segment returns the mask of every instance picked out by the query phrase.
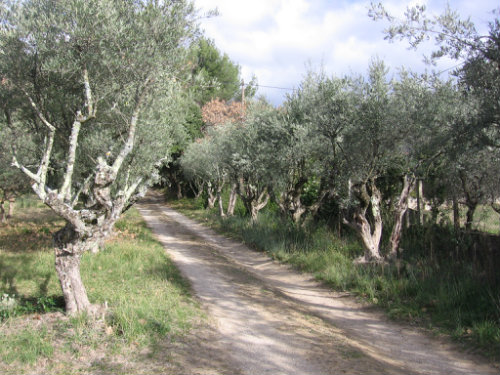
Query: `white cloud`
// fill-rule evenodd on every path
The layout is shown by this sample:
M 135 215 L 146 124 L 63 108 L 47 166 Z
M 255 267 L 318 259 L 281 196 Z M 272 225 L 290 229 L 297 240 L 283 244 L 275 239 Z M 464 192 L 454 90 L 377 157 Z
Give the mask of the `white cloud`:
M 339 75 L 350 73 L 364 73 L 371 59 L 377 56 L 385 61 L 393 70 L 404 65 L 416 70 L 423 70 L 422 56 L 425 50 L 409 51 L 405 42 L 389 43 L 383 39 L 383 29 L 385 25 L 381 22 L 374 22 L 367 16 L 369 0 L 252 0 L 195 0 L 197 6 L 205 11 L 218 8 L 220 16 L 203 20 L 202 25 L 207 36 L 214 39 L 218 48 L 229 55 L 232 60 L 241 66 L 243 79 L 249 80 L 254 73 L 262 86 L 297 87 L 306 71 L 307 62 L 316 67 L 322 65 L 328 73 Z M 482 30 L 486 30 L 486 23 L 493 18 L 488 12 L 498 6 L 495 0 L 479 0 L 472 3 L 468 0 L 461 0 L 451 3 L 463 16 L 471 14 Z M 418 0 L 404 1 L 390 0 L 383 3 L 393 14 L 402 15 L 408 5 L 425 4 L 429 11 L 438 13 L 444 9 L 449 0 Z M 266 95 L 276 104 L 282 101 L 284 92 L 280 90 L 263 88 L 258 92 Z M 451 60 L 443 60 L 437 69 L 446 69 L 454 64 Z

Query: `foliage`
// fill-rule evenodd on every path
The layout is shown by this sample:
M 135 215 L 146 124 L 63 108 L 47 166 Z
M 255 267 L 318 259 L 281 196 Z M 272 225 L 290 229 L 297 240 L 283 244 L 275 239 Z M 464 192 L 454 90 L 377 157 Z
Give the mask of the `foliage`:
M 19 105 L 29 102 L 26 95 L 34 99 L 36 107 L 55 127 L 61 138 L 56 138 L 55 151 L 52 155 L 53 179 L 60 180 L 65 165 L 66 143 L 62 141 L 68 137 L 75 111 L 85 103 L 85 110 L 95 109 L 96 113 L 83 127 L 78 145 L 81 149 L 76 155 L 76 169 L 73 184 L 77 188 L 94 171 L 97 156 L 112 160 L 117 159 L 130 116 L 136 109 L 141 92 L 148 97 L 142 100 L 148 107 L 141 108 L 140 125 L 137 132 L 136 145 L 148 144 L 148 147 L 136 147 L 127 157 L 127 171 L 123 170 L 116 183 L 123 183 L 126 175 L 131 180 L 146 174 L 151 174 L 154 164 L 168 156 L 168 148 L 175 126 L 180 120 L 178 86 L 174 81 L 175 72 L 180 69 L 184 55 L 184 45 L 190 36 L 191 5 L 183 2 L 168 3 L 156 8 L 152 2 L 139 5 L 126 2 L 75 2 L 70 3 L 48 2 L 26 2 L 14 5 L 2 24 L 16 27 L 3 27 L 3 61 L 1 74 L 10 94 L 19 100 L 9 108 L 14 121 L 22 121 Z M 41 138 L 44 132 L 42 121 L 32 112 L 32 125 Z M 84 87 L 88 83 L 93 96 L 86 99 Z M 22 73 L 32 68 L 36 73 L 33 77 Z M 86 70 L 89 78 L 87 83 L 81 73 Z M 31 163 L 19 155 L 20 162 Z M 59 108 L 67 108 L 65 113 Z M 20 132 L 31 130 L 24 128 Z
M 201 86 L 196 94 L 197 98 L 196 101 L 202 106 L 212 100 L 217 99 L 226 102 L 237 97 L 240 84 L 239 73 L 240 75 L 240 68 L 236 63 L 232 62 L 227 54 L 222 54 L 216 47 L 213 41 L 205 38 L 201 38 L 193 48 L 191 60 L 193 66 L 192 71 L 192 75 L 201 81 Z

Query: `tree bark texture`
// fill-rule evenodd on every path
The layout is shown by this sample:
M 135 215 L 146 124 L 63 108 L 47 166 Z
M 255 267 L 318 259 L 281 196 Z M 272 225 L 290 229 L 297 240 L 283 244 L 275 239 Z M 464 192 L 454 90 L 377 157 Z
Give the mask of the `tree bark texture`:
M 81 240 L 69 223 L 64 228 L 57 232 L 54 237 L 55 249 L 55 265 L 65 302 L 66 314 L 73 315 L 84 312 L 91 312 L 92 306 L 88 299 L 85 287 L 81 279 L 80 268 L 81 257 L 88 247 L 88 244 Z
M 269 195 L 267 192 L 263 192 L 259 197 L 257 200 L 252 200 L 250 203 L 250 207 L 249 207 L 251 215 L 251 218 L 252 222 L 256 222 L 258 217 L 258 213 L 266 206 L 269 200 Z
M 306 207 L 302 203 L 301 198 L 301 194 L 303 187 L 307 182 L 307 178 L 301 178 L 294 184 L 289 186 L 286 191 L 281 194 L 279 205 L 281 213 L 284 217 L 291 218 L 294 223 L 298 223 L 301 221 L 302 217 L 307 211 Z
M 405 175 L 403 182 L 403 187 L 398 201 L 395 208 L 394 215 L 394 225 L 391 233 L 390 242 L 390 247 L 389 257 L 394 258 L 399 255 L 399 247 L 402 235 L 403 223 L 404 217 L 407 211 L 408 207 L 408 199 L 411 192 L 415 186 L 415 179 L 413 176 Z
M 237 188 L 237 192 L 243 202 L 247 212 L 251 217 L 252 222 L 256 222 L 259 211 L 264 208 L 267 204 L 270 198 L 269 192 L 267 187 L 258 187 L 246 181 L 241 177 L 238 182 Z
M 216 198 L 218 202 L 219 215 L 222 217 L 224 217 L 226 216 L 224 210 L 223 203 L 221 195 L 221 192 L 219 188 L 217 192 Z
M 207 207 L 208 209 L 212 209 L 215 207 L 215 203 L 217 198 L 217 196 L 214 190 L 215 190 L 210 183 L 207 186 L 207 196 L 208 194 Z
M 6 224 L 7 220 L 4 207 L 4 201 L 0 201 L 0 206 L 1 222 Z
M 266 206 L 268 202 L 270 197 L 266 189 L 264 189 L 258 197 L 253 194 L 246 196 L 241 196 L 246 209 L 249 214 L 250 214 L 252 222 L 256 222 L 258 217 L 258 213 Z
M 237 198 L 237 185 L 238 184 L 234 183 L 231 188 L 228 204 L 227 213 L 228 216 L 233 216 L 236 204 Z
M 353 228 L 360 237 L 364 248 L 364 257 L 360 260 L 364 262 L 377 261 L 381 261 L 382 257 L 380 254 L 380 244 L 382 233 L 383 225 L 380 206 L 382 198 L 381 193 L 376 186 L 374 179 L 370 181 L 353 186 L 353 192 L 356 196 L 360 204 L 355 210 L 352 221 L 344 220 L 344 223 Z M 371 223 L 368 217 L 367 213 L 371 213 Z
M 16 199 L 15 198 L 11 198 L 10 200 L 9 198 L 9 208 L 7 216 L 7 218 L 12 218 L 14 213 L 14 208 Z

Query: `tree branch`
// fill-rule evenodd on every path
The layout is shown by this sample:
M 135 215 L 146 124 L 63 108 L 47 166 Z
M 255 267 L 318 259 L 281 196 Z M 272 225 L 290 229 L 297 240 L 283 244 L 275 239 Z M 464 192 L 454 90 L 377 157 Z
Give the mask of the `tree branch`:
M 141 109 L 143 103 L 145 98 L 152 79 L 148 77 L 145 82 L 140 93 L 138 93 L 135 107 L 130 120 L 130 125 L 127 140 L 119 154 L 115 160 L 111 168 L 112 176 L 110 176 L 113 180 L 116 176 L 124 160 L 132 150 L 134 145 L 134 141 L 137 125 L 138 119 Z
M 39 168 L 37 172 L 38 179 L 33 181 L 36 181 L 38 185 L 38 189 L 39 193 L 37 192 L 42 200 L 45 198 L 45 191 L 46 179 L 55 136 L 55 132 L 56 128 L 47 120 L 31 97 L 26 91 L 22 90 L 27 97 L 33 109 L 42 122 L 46 125 L 49 130 L 48 141 L 46 138 L 46 147 Z M 26 174 L 32 179 L 33 179 L 30 174 Z M 24 174 L 26 172 L 23 170 Z
M 82 123 L 83 123 L 95 117 L 95 108 L 93 104 L 92 95 L 87 68 L 83 67 L 83 78 L 85 90 L 85 107 L 87 107 L 87 116 L 82 115 L 81 111 L 77 112 L 72 126 L 72 130 L 69 142 L 70 143 L 67 161 L 67 166 L 62 187 L 60 193 L 65 202 L 71 202 L 71 191 L 72 179 L 76 155 L 76 150 L 78 143 L 78 138 Z
M 92 93 L 89 80 L 87 67 L 85 66 L 83 70 L 83 76 L 85 91 L 85 105 L 87 108 L 87 115 L 86 119 L 94 118 L 96 114 L 96 108 L 94 105 L 92 97 Z
M 124 196 L 125 202 L 128 202 L 133 193 L 134 193 L 139 186 L 144 180 L 143 177 L 139 177 L 130 187 L 128 187 L 124 193 Z
M 24 173 L 32 180 L 36 183 L 38 184 L 40 183 L 40 179 L 38 175 L 36 175 L 29 170 L 18 162 L 17 158 L 14 153 L 12 161 L 12 166 L 19 169 Z
M 78 142 L 78 137 L 81 127 L 81 123 L 78 119 L 80 112 L 79 110 L 77 114 L 77 119 L 73 122 L 69 145 L 69 149 L 67 161 L 67 165 L 63 184 L 61 188 L 60 193 L 62 197 L 65 202 L 69 202 L 71 199 L 71 187 L 75 161 L 76 157 L 76 150 Z
M 48 130 L 55 132 L 55 128 L 45 117 L 41 112 L 31 97 L 27 92 L 23 90 L 23 92 L 27 97 L 32 107 L 37 115 L 44 124 L 45 125 L 50 129 Z

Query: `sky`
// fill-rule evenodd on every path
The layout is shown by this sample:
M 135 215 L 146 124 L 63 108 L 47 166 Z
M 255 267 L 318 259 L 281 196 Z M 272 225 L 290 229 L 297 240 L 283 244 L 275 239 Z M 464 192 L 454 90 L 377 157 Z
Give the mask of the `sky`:
M 276 106 L 285 100 L 286 93 L 291 93 L 293 88 L 297 88 L 308 70 L 324 70 L 328 75 L 363 74 L 367 71 L 370 61 L 375 58 L 382 59 L 390 69 L 390 74 L 396 74 L 399 68 L 404 66 L 418 72 L 434 69 L 439 72 L 455 66 L 457 62 L 447 58 L 441 59 L 436 67 L 427 67 L 423 62 L 423 55 L 430 52 L 431 44 L 414 51 L 409 49 L 406 41 L 390 43 L 384 39 L 383 31 L 387 24 L 381 21 L 375 22 L 367 16 L 370 0 L 195 0 L 195 4 L 202 13 L 217 8 L 219 16 L 202 19 L 200 25 L 208 38 L 213 39 L 219 50 L 240 66 L 242 78 L 247 82 L 255 75 L 260 86 L 257 95 L 263 95 Z M 408 5 L 425 4 L 429 14 L 440 14 L 448 2 L 463 18 L 470 17 L 479 31 L 487 32 L 487 22 L 493 20 L 492 10 L 499 7 L 498 0 L 384 0 L 384 5 L 393 16 L 402 17 Z

